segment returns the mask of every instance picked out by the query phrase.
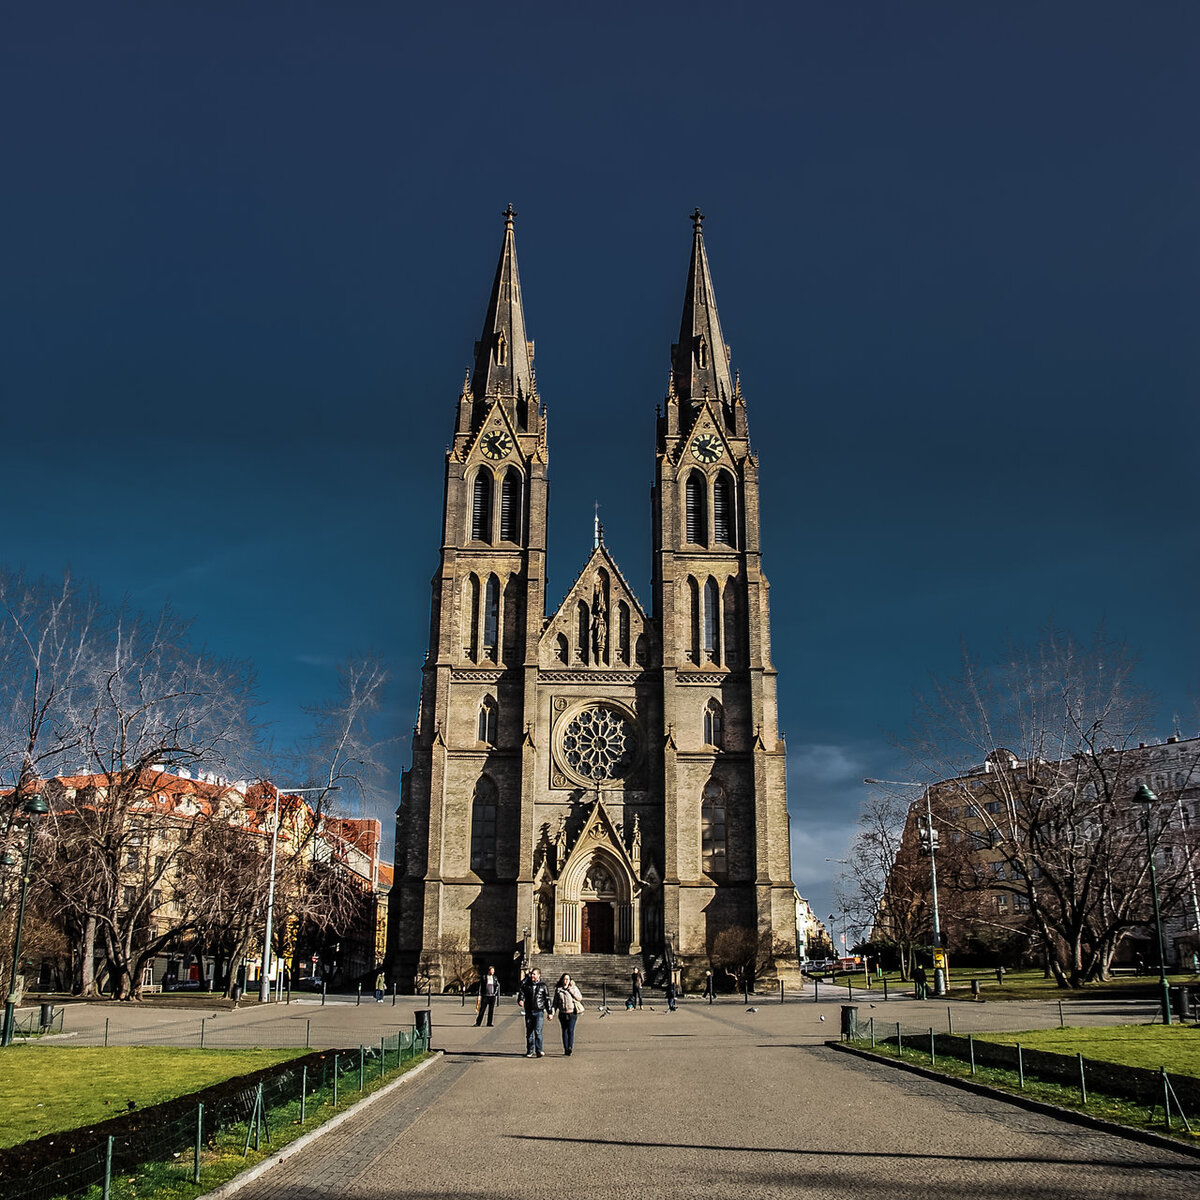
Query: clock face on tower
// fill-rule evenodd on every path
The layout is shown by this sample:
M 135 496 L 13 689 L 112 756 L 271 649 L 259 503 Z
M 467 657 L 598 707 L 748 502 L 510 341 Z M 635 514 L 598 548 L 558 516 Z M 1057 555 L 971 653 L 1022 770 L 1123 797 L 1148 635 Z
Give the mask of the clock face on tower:
M 698 436 L 692 441 L 690 449 L 694 458 L 703 463 L 708 464 L 716 462 L 722 455 L 722 446 L 720 441 L 714 434 L 703 434 Z
M 482 451 L 488 459 L 497 460 L 504 458 L 513 448 L 513 443 L 508 434 L 502 431 L 492 431 L 483 435 L 481 442 Z

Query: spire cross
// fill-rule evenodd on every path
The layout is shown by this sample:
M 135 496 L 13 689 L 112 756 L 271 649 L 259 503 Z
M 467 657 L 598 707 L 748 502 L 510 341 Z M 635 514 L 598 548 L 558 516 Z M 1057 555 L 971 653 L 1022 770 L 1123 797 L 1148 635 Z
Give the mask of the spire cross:
M 502 214 L 506 220 L 506 229 L 512 231 L 514 218 L 518 215 L 510 202 Z
M 691 217 L 693 221 L 693 226 L 694 232 L 699 233 L 705 216 L 697 206 Z

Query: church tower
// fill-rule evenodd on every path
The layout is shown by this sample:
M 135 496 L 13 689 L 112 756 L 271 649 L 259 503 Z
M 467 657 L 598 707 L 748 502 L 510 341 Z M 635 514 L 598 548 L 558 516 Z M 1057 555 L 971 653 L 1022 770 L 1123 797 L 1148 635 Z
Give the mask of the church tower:
M 547 614 L 545 598 L 547 490 L 546 412 L 538 397 L 522 307 L 510 206 L 483 332 L 458 402 L 453 443 L 447 453 L 441 559 L 433 584 L 431 631 L 410 769 L 403 776 L 389 926 L 389 969 L 401 986 L 444 985 L 470 966 L 493 966 L 510 987 L 523 963 L 592 983 L 626 979 L 636 962 L 653 982 L 702 979 L 719 934 L 753 940 L 771 971 L 795 968 L 795 939 L 783 746 L 777 732 L 774 671 L 769 656 L 767 585 L 759 561 L 757 462 L 749 445 L 745 406 L 720 330 L 698 209 L 679 341 L 673 348 L 667 399 L 658 421 L 653 509 L 653 607 L 644 610 L 595 525 L 590 553 L 558 608 Z

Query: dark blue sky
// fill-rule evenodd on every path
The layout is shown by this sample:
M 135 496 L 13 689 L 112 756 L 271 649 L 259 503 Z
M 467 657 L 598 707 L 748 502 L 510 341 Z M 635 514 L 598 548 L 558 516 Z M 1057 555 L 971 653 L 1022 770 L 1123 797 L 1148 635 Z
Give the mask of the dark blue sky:
M 1051 616 L 1086 637 L 1100 621 L 1140 653 L 1168 734 L 1175 714 L 1195 734 L 1198 679 L 1196 489 L 1200 227 L 1200 8 L 1191 3 L 903 3 L 730 5 L 509 5 L 46 3 L 9 11 L 0 45 L 5 184 L 0 189 L 0 408 L 6 452 L 0 561 L 79 578 L 152 609 L 169 597 L 213 649 L 253 659 L 282 741 L 298 727 L 299 709 L 331 691 L 334 664 L 352 650 L 379 649 L 392 668 L 391 724 L 405 738 L 412 725 L 439 535 L 442 459 L 458 390 L 482 319 L 508 201 L 513 202 L 528 326 L 551 424 L 551 600 L 557 602 L 587 555 L 595 499 L 625 574 L 648 603 L 653 422 L 679 321 L 694 205 L 701 205 L 724 331 L 740 371 L 761 466 L 765 563 L 771 582 L 783 728 L 788 735 L 796 881 L 824 914 L 862 792 L 861 777 L 904 770 L 885 735 L 906 725 L 914 689 L 956 667 L 961 638 L 986 659 L 1006 637 L 1029 641 Z

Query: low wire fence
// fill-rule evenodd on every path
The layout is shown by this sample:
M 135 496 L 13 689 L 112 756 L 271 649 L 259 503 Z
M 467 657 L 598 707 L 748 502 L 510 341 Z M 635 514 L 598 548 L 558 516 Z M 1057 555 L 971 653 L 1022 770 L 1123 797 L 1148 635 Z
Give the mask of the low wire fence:
M 320 1052 L 251 1076 L 243 1086 L 218 1085 L 191 1096 L 139 1111 L 136 1117 L 118 1118 L 87 1131 L 95 1135 L 84 1145 L 70 1131 L 0 1152 L 0 1194 L 7 1200 L 47 1200 L 83 1196 L 91 1200 L 129 1200 L 178 1183 L 215 1186 L 245 1166 L 251 1152 L 274 1151 L 327 1120 L 393 1075 L 411 1067 L 429 1048 L 429 1031 L 415 1026 L 356 1049 Z
M 932 1027 L 918 1027 L 871 1017 L 863 1024 L 852 1010 L 843 1009 L 841 1040 L 859 1047 L 967 1077 L 986 1076 L 986 1082 L 1023 1092 L 1038 1083 L 1056 1089 L 1054 1101 L 1083 1109 L 1102 1107 L 1110 1101 L 1147 1110 L 1146 1122 L 1154 1122 L 1159 1112 L 1166 1129 L 1173 1129 L 1176 1122 L 1188 1134 L 1200 1110 L 1200 1078 L 1169 1072 L 1165 1066 L 1154 1069 L 1135 1067 L 1085 1057 L 1082 1053 L 1067 1055 L 966 1035 L 938 1032 Z

